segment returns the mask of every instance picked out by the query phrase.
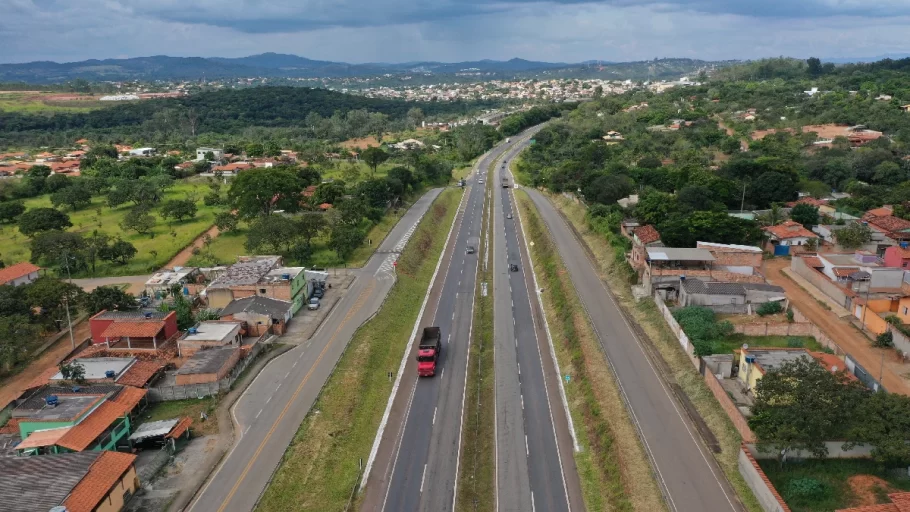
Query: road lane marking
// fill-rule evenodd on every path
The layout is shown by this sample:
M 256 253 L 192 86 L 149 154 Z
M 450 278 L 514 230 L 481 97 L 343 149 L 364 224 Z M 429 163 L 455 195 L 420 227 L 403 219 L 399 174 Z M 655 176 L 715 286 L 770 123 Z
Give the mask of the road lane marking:
M 526 456 L 530 457 L 529 456 L 529 450 L 528 437 L 526 433 L 525 435 L 526 454 Z
M 433 417 L 432 424 L 435 425 L 436 415 L 437 417 L 438 406 L 434 408 L 434 413 Z
M 333 334 L 324 347 L 312 366 L 298 386 L 291 398 L 287 403 L 252 456 L 239 477 L 217 510 L 223 512 L 238 490 L 269 440 L 294 403 L 315 370 L 343 328 L 363 306 L 366 299 L 375 287 L 375 282 L 370 282 L 367 288 L 363 290 L 351 309 L 338 326 Z
M 287 379 L 290 373 L 290 371 L 289 371 L 285 374 L 284 378 Z
M 261 408 L 257 414 L 256 413 L 255 419 L 259 419 L 258 418 L 261 414 L 263 410 Z
M 425 464 L 421 481 L 420 492 L 422 494 L 424 486 L 425 479 L 427 467 L 427 464 Z
M 440 377 L 441 379 L 444 378 L 444 374 L 445 368 L 443 368 L 441 373 L 441 377 Z
M 267 399 L 266 403 L 269 403 L 273 397 L 275 395 L 269 395 L 268 399 Z
M 524 404 L 523 395 L 521 395 L 521 407 L 523 411 L 525 409 Z

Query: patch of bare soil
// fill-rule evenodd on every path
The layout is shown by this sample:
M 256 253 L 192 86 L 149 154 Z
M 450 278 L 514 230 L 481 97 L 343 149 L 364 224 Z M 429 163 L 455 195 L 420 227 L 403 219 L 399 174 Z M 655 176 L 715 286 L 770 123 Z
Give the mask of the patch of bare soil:
M 889 483 L 878 477 L 870 475 L 855 475 L 848 478 L 847 483 L 851 489 L 854 495 L 854 507 L 874 505 L 879 503 L 878 499 L 882 494 L 886 494 L 899 491 L 889 485 Z

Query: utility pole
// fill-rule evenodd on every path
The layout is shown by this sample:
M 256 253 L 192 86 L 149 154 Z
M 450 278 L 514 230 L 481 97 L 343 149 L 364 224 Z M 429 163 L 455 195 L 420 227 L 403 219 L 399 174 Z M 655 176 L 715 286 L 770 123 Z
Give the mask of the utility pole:
M 747 184 L 744 182 L 743 186 L 743 190 L 741 204 L 741 208 L 740 213 L 743 213 L 744 209 L 744 201 L 746 189 Z
M 69 303 L 69 297 L 64 295 L 64 301 L 66 309 L 67 325 L 68 325 L 69 335 L 71 342 L 71 347 L 75 350 L 75 343 L 71 319 Z M 69 264 L 69 257 L 68 253 L 64 253 L 64 261 L 67 271 L 68 276 L 69 284 L 72 285 L 72 281 Z

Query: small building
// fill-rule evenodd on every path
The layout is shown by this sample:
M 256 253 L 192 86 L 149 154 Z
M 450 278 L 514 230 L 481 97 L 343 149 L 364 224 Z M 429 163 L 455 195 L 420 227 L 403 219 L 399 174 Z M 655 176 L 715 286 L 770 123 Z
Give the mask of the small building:
M 135 466 L 136 455 L 122 452 L 95 452 L 68 453 L 38 457 L 10 457 L 0 458 L 0 472 L 3 476 L 3 483 L 0 487 L 0 501 L 5 512 L 28 512 L 58 510 L 69 512 L 116 512 L 121 510 L 140 486 Z
M 703 249 L 687 248 L 647 247 L 643 279 L 645 284 L 654 289 L 678 288 L 681 276 L 701 275 L 709 278 L 714 258 L 709 251 Z
M 112 349 L 150 349 L 157 350 L 158 345 L 162 344 L 176 335 L 178 331 L 176 316 L 176 312 L 172 311 L 166 313 L 155 311 L 111 311 L 103 310 L 89 319 L 92 336 L 92 342 L 96 344 L 105 343 Z
M 706 242 L 697 242 L 697 248 L 704 249 L 710 252 L 715 257 L 714 268 L 740 274 L 751 275 L 757 274 L 762 265 L 763 257 L 763 252 L 761 248 L 756 246 L 751 246 L 731 244 L 725 244 Z
M 126 374 L 129 370 L 138 360 L 133 357 L 101 357 L 97 358 L 78 358 L 71 361 L 83 367 L 84 374 L 84 380 L 89 382 L 96 381 L 116 382 L 119 378 Z M 65 380 L 61 372 L 58 372 L 49 379 L 52 382 Z
M 196 149 L 196 156 L 195 160 L 198 161 L 210 160 L 211 161 L 219 161 L 224 158 L 224 151 L 221 149 L 202 147 Z M 209 153 L 212 153 L 213 157 L 210 159 L 205 156 Z
M 782 287 L 767 284 L 747 283 L 715 282 L 706 282 L 695 279 L 682 279 L 681 281 L 678 301 L 681 306 L 717 306 L 762 304 L 766 302 L 786 300 L 785 291 Z
M 768 233 L 768 238 L 770 245 L 774 248 L 779 247 L 787 247 L 790 249 L 782 249 L 783 254 L 795 252 L 794 248 L 798 248 L 802 249 L 811 240 L 818 240 L 819 236 L 805 228 L 801 223 L 789 220 L 774 226 L 769 226 L 762 229 Z M 780 254 L 775 248 L 775 254 Z
M 632 232 L 632 243 L 631 264 L 634 269 L 641 269 L 644 265 L 647 258 L 647 249 L 653 247 L 664 247 L 660 238 L 660 234 L 652 225 L 646 225 L 635 228 Z
M 151 296 L 156 297 L 170 291 L 172 287 L 180 285 L 183 295 L 190 295 L 190 291 L 185 285 L 196 282 L 197 277 L 201 275 L 198 268 L 194 267 L 176 267 L 172 270 L 162 270 L 154 274 L 145 284 L 145 291 Z
M 892 246 L 885 249 L 883 261 L 886 267 L 906 269 L 910 266 L 910 249 L 908 246 L 907 242 L 903 242 L 898 246 Z
M 235 347 L 224 347 L 197 351 L 193 356 L 189 358 L 176 373 L 176 384 L 181 385 L 211 383 L 226 378 L 239 360 L 241 353 L 240 349 Z
M 293 302 L 293 314 L 300 309 L 312 291 L 310 282 L 307 277 L 304 267 L 285 267 L 280 265 L 282 259 L 278 256 L 265 256 L 245 259 L 230 267 L 207 287 L 205 293 L 209 308 L 224 308 L 232 301 L 241 298 L 255 295 Z
M 41 268 L 28 262 L 20 262 L 0 270 L 0 285 L 5 285 L 18 286 L 31 283 L 39 277 Z
M 293 303 L 262 296 L 252 296 L 234 300 L 221 310 L 221 320 L 237 320 L 245 322 L 250 335 L 259 336 L 271 330 L 272 334 L 279 335 L 284 334 L 287 324 L 293 316 Z
M 744 348 L 739 351 L 739 369 L 737 377 L 745 386 L 748 391 L 754 391 L 757 382 L 768 372 L 779 368 L 788 362 L 811 357 L 810 353 L 806 350 L 801 348 Z
M 188 329 L 178 341 L 178 356 L 183 357 L 189 357 L 199 351 L 204 349 L 228 346 L 240 347 L 242 340 L 242 322 L 236 321 L 222 321 L 207 321 L 201 322 Z
M 146 147 L 142 148 L 138 148 L 132 149 L 128 151 L 129 156 L 146 156 L 146 157 L 155 155 L 157 149 L 150 147 Z

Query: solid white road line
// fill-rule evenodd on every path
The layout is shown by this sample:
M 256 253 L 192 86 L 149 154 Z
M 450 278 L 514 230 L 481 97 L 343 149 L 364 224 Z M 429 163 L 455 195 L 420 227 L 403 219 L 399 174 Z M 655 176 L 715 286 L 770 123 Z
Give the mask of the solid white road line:
M 434 413 L 433 417 L 432 424 L 435 425 L 435 422 L 438 410 L 438 406 L 434 408 Z
M 526 451 L 526 456 L 529 456 L 529 450 L 528 437 L 526 433 L 525 437 Z
M 423 491 L 424 485 L 427 467 L 427 464 L 425 464 L 423 473 L 421 481 L 420 492 L 421 494 Z

